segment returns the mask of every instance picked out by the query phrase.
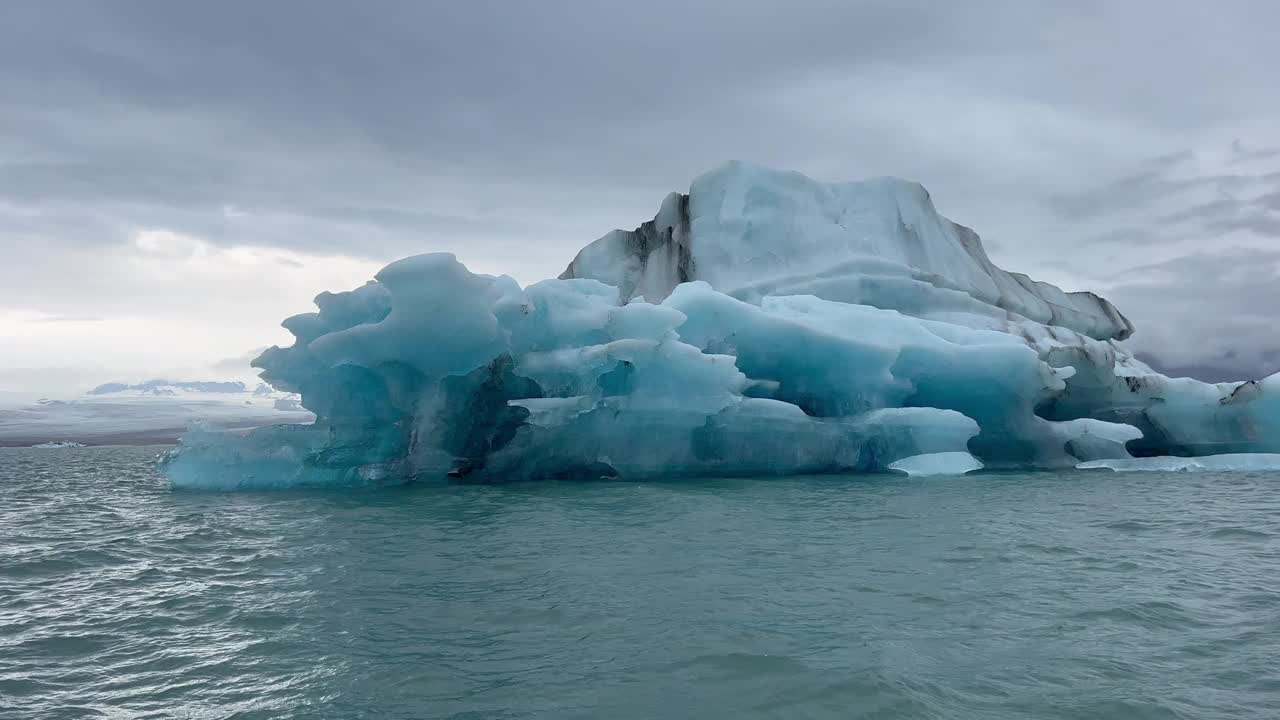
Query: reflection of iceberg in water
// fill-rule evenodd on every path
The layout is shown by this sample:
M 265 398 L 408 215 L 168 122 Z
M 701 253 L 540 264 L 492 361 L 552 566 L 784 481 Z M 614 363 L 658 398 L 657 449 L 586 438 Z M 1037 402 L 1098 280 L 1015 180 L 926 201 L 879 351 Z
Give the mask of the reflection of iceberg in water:
M 1069 293 L 993 266 L 975 233 L 938 216 L 923 187 L 891 178 L 829 186 L 798 175 L 732 163 L 697 179 L 688 195 L 669 195 L 655 220 L 631 232 L 615 231 L 583 249 L 560 278 L 521 288 L 513 279 L 472 274 L 449 254 L 423 255 L 392 263 L 361 289 L 317 297 L 319 312 L 286 319 L 296 344 L 266 351 L 255 363 L 278 390 L 297 392 L 317 418 L 315 425 L 264 428 L 239 438 L 205 431 L 189 434 L 167 460 L 166 470 L 177 486 L 223 487 L 395 483 L 452 476 L 481 481 L 566 477 L 623 477 L 880 471 L 913 456 L 969 452 L 988 468 L 1072 466 L 1085 461 L 1147 455 L 1280 451 L 1280 375 L 1256 383 L 1215 385 L 1160 376 L 1114 343 L 1134 330 L 1110 303 L 1090 293 Z M 946 468 L 960 455 L 906 463 Z

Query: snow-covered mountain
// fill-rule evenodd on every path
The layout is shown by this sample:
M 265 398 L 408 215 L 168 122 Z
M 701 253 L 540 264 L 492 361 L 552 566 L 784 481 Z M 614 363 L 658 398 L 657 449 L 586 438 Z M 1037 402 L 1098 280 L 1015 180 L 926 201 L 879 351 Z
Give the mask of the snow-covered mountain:
M 132 394 L 139 395 L 174 396 L 180 392 L 189 393 L 218 394 L 243 394 L 249 391 L 242 381 L 176 381 L 161 379 L 155 379 L 135 384 L 118 382 L 106 383 L 89 390 L 86 394 L 91 396 Z M 254 393 L 270 394 L 274 391 L 264 383 L 260 383 Z

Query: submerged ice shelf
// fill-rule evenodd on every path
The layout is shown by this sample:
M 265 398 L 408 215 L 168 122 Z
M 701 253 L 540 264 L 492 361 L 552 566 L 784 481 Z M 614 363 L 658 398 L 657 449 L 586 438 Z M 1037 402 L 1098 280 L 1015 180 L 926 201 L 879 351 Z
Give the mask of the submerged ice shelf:
M 1280 452 L 1280 375 L 1258 381 L 1213 385 L 1158 375 L 1118 345 L 1134 328 L 1113 305 L 1092 293 L 1069 293 L 992 265 L 974 232 L 942 218 L 921 186 L 890 178 L 831 186 L 794 174 L 732 162 L 695 180 L 688 194 L 670 194 L 655 219 L 632 231 L 614 231 L 584 248 L 560 277 L 521 288 L 512 278 L 473 274 L 448 253 L 417 256 L 391 263 L 363 288 L 316 297 L 319 312 L 289 317 L 283 324 L 297 339 L 291 347 L 269 349 L 254 363 L 275 389 L 299 393 L 315 424 L 266 427 L 245 435 L 192 431 L 167 458 L 166 471 L 176 486 L 203 487 L 381 484 L 453 478 L 481 481 L 548 478 L 649 477 L 882 471 L 955 472 L 986 468 L 1053 468 L 1139 456 Z
M 1087 461 L 1078 465 L 1078 469 L 1105 469 L 1120 472 L 1199 472 L 1280 471 L 1280 454 L 1270 453 L 1233 453 L 1201 457 L 1172 457 L 1166 456 Z

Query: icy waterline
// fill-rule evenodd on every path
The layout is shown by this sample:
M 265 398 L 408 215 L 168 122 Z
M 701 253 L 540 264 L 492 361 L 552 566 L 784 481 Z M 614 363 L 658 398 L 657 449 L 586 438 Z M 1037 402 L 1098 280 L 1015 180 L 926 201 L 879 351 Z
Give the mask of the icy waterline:
M 297 338 L 292 347 L 268 349 L 254 364 L 278 391 L 299 393 L 316 424 L 262 428 L 242 437 L 207 431 L 189 433 L 167 459 L 165 471 L 178 487 L 243 488 L 392 484 L 454 479 L 483 482 L 548 478 L 646 478 L 804 474 L 952 470 L 961 454 L 986 469 L 1049 469 L 1142 456 L 1280 452 L 1280 374 L 1260 381 L 1214 385 L 1160 376 L 1115 342 L 1134 329 L 1110 303 L 1090 293 L 1071 293 L 992 266 L 976 234 L 939 216 L 923 187 L 893 179 L 825 186 L 802 176 L 732 162 L 695 180 L 688 195 L 669 196 L 655 219 L 632 232 L 613 232 L 581 251 L 561 278 L 522 287 L 509 277 L 473 274 L 450 254 L 421 255 L 393 262 L 362 288 L 317 296 L 318 312 L 291 317 L 282 324 Z
M 1121 472 L 1245 472 L 1280 471 L 1280 454 L 1254 453 L 1238 453 L 1191 458 L 1185 457 L 1152 457 L 1125 459 L 1089 461 L 1077 465 L 1077 469 L 1106 469 Z

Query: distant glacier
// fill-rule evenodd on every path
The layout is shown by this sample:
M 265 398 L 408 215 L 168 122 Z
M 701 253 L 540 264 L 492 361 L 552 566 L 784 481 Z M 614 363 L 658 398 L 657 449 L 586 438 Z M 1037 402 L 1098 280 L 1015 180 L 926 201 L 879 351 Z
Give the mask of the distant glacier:
M 803 176 L 734 161 L 697 178 L 687 194 L 669 194 L 654 219 L 631 231 L 613 231 L 582 249 L 560 277 L 523 287 L 509 277 L 474 274 L 447 253 L 397 260 L 360 289 L 317 296 L 318 311 L 284 320 L 296 343 L 267 350 L 254 363 L 275 390 L 299 394 L 315 423 L 265 427 L 242 436 L 205 430 L 189 433 L 164 463 L 175 486 L 211 488 L 362 485 L 457 479 L 486 482 L 550 478 L 643 478 L 897 471 L 924 474 L 1010 468 L 1053 469 L 1082 464 L 1122 467 L 1134 457 L 1251 454 L 1250 468 L 1280 452 L 1280 377 L 1214 385 L 1160 375 L 1119 345 L 1135 328 L 1110 302 L 1090 292 L 1069 292 L 993 265 L 976 233 L 939 215 L 921 185 L 891 178 L 827 185 Z
M 262 383 L 251 389 L 240 381 L 197 381 L 151 380 L 140 383 L 113 382 L 100 385 L 78 397 L 0 404 L 0 446 L 70 447 L 83 445 L 136 444 L 165 444 L 175 442 L 193 423 L 211 429 L 244 429 L 284 423 L 303 423 L 313 421 L 314 415 L 299 406 L 297 396 L 277 391 Z

